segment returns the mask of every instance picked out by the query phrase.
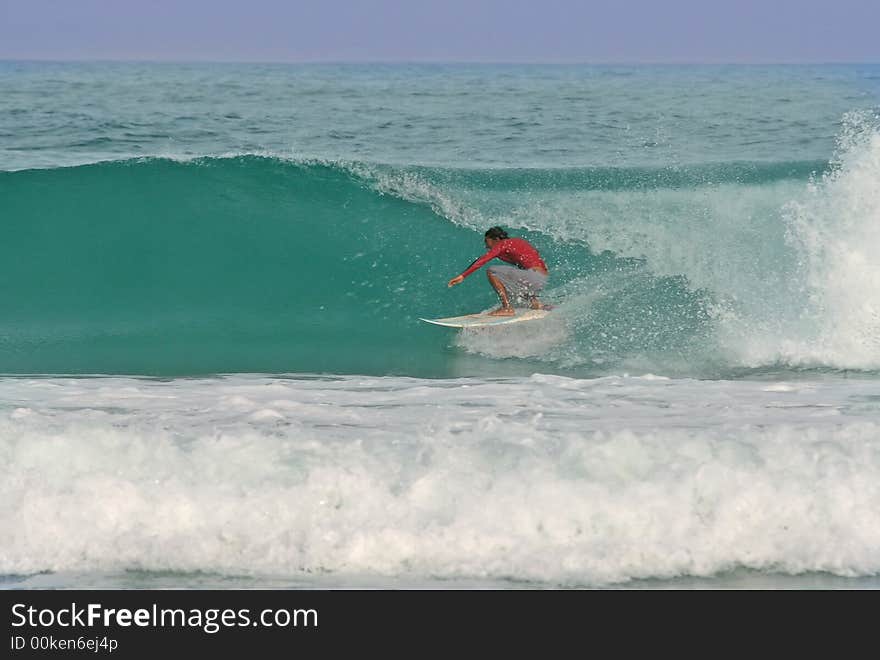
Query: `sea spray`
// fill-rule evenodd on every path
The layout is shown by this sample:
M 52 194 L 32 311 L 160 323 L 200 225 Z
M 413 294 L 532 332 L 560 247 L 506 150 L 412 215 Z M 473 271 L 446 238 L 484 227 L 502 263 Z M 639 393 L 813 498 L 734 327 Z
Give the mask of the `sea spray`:
M 806 194 L 785 206 L 789 241 L 798 256 L 801 291 L 799 296 L 800 312 L 798 322 L 778 346 L 779 359 L 793 364 L 830 365 L 838 368 L 875 369 L 880 365 L 880 269 L 871 246 L 880 245 L 880 117 L 865 113 L 852 113 L 845 117 L 830 171 L 812 180 L 806 188 Z

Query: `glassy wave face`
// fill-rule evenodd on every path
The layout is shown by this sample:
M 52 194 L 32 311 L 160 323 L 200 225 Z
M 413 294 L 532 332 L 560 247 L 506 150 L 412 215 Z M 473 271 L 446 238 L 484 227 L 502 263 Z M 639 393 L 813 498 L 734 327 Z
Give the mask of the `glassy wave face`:
M 871 257 L 880 215 L 880 135 L 876 113 L 877 67 L 676 68 L 502 67 L 265 67 L 6 64 L 0 68 L 4 89 L 0 184 L 5 235 L 0 247 L 0 283 L 5 312 L 0 322 L 0 372 L 189 375 L 235 372 L 349 373 L 422 376 L 525 375 L 538 371 L 582 377 L 627 371 L 713 378 L 780 369 L 875 370 L 880 366 L 880 269 Z M 496 224 L 535 243 L 552 269 L 546 296 L 558 309 L 545 320 L 497 332 L 452 332 L 426 326 L 417 319 L 486 310 L 497 303 L 482 271 L 451 291 L 445 284 L 482 252 L 482 231 Z M 86 98 L 97 84 L 124 101 L 114 111 Z M 20 110 L 36 103 L 44 118 Z M 637 82 L 643 92 L 624 104 Z M 680 96 L 692 84 L 698 96 Z

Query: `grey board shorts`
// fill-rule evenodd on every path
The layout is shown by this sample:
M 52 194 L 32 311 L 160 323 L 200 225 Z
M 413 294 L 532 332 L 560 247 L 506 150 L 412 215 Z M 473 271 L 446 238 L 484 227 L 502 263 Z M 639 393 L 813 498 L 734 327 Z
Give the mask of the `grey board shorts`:
M 548 276 L 537 271 L 517 268 L 512 266 L 493 265 L 487 268 L 488 272 L 496 276 L 503 284 L 512 303 L 516 301 L 527 301 L 538 294 L 545 286 Z

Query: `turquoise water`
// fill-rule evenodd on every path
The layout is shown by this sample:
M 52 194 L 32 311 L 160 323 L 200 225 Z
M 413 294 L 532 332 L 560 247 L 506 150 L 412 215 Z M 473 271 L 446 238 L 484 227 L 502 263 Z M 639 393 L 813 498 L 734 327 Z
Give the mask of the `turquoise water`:
M 850 335 L 869 332 L 858 317 L 841 330 L 838 309 L 826 309 L 824 297 L 837 286 L 834 256 L 817 251 L 814 240 L 859 194 L 876 195 L 869 185 L 840 200 L 836 190 L 877 174 L 870 162 L 880 84 L 877 66 L 714 67 L 210 65 L 4 63 L 0 67 L 0 180 L 6 238 L 0 248 L 5 315 L 0 324 L 0 371 L 7 373 L 103 373 L 177 375 L 237 372 L 320 372 L 438 376 L 550 372 L 589 377 L 627 368 L 706 378 L 775 366 L 873 370 L 878 362 L 849 345 Z M 451 292 L 444 283 L 480 253 L 482 230 L 496 223 L 535 242 L 552 269 L 548 295 L 561 309 L 552 347 L 517 340 L 519 352 L 419 325 L 418 318 L 471 312 L 490 307 L 495 299 L 481 272 Z M 847 220 L 867 232 L 874 217 L 864 208 Z
M 406 65 L 293 65 L 53 63 L 0 62 L 3 169 L 78 163 L 137 155 L 197 155 L 270 151 L 286 155 L 403 164 L 515 167 L 652 166 L 747 161 L 828 160 L 844 113 L 876 106 L 880 85 L 877 65 L 767 66 Z
M 8 239 L 0 249 L 6 275 L 2 359 L 6 373 L 140 373 L 162 375 L 228 372 L 312 372 L 450 375 L 467 367 L 445 349 L 451 335 L 419 323 L 418 317 L 480 310 L 493 302 L 482 273 L 453 294 L 446 290 L 446 280 L 467 266 L 479 243 L 474 231 L 445 219 L 429 205 L 378 192 L 376 182 L 336 165 L 299 164 L 268 157 L 245 156 L 180 162 L 161 159 L 114 162 L 49 170 L 0 173 L 6 191 Z M 708 292 L 690 290 L 682 277 L 653 275 L 641 260 L 594 254 L 588 248 L 529 231 L 523 233 L 552 258 L 556 280 L 583 278 L 610 280 L 627 301 L 609 300 L 597 320 L 571 319 L 586 323 L 548 357 L 547 368 L 565 368 L 561 361 L 568 356 L 575 370 L 594 366 L 578 354 L 597 347 L 590 339 L 597 326 L 609 331 L 650 311 L 649 323 L 615 347 L 620 356 L 637 348 L 681 352 L 706 338 Z M 456 172 L 455 184 L 467 195 L 496 182 L 491 171 Z M 579 178 L 602 188 L 605 178 L 584 171 Z M 431 171 L 412 174 L 439 191 L 445 184 L 431 182 Z M 490 361 L 471 359 L 473 369 L 499 370 Z M 391 169 L 390 178 L 404 175 Z M 446 169 L 437 178 L 452 176 Z M 611 185 L 634 185 L 614 180 Z
M 422 586 L 461 587 L 876 588 L 880 567 L 880 265 L 880 66 L 278 65 L 1 62 L 0 67 L 0 517 L 0 587 Z M 459 332 L 426 325 L 418 318 L 475 312 L 498 304 L 482 271 L 451 290 L 445 284 L 482 252 L 482 233 L 493 224 L 532 241 L 552 272 L 544 298 L 557 306 L 546 319 L 493 331 Z

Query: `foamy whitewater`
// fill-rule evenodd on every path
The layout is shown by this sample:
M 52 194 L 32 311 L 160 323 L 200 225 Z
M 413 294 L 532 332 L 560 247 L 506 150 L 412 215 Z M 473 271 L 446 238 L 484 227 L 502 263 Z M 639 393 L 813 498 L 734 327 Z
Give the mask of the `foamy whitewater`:
M 441 588 L 880 588 L 880 82 L 878 65 L 816 66 L 194 65 L 0 63 L 0 293 L 0 585 L 4 588 L 122 587 Z M 425 325 L 418 318 L 473 312 L 497 304 L 482 271 L 452 290 L 445 285 L 482 251 L 482 231 L 496 223 L 536 244 L 552 271 L 545 298 L 557 308 L 542 322 L 463 332 Z

